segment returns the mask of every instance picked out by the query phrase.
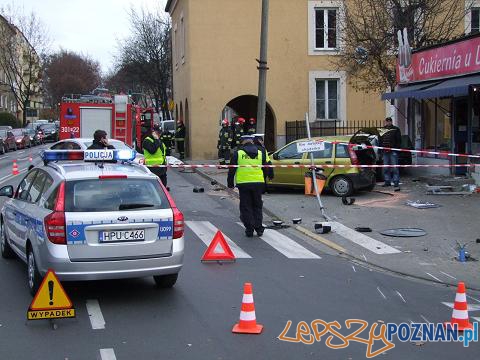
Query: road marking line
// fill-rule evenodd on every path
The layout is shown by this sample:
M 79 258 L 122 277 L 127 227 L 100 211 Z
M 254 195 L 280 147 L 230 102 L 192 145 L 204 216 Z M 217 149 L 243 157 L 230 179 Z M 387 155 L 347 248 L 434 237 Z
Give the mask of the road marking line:
M 468 304 L 468 308 L 467 306 L 468 311 L 472 311 L 472 312 L 476 311 L 480 311 L 480 305 L 472 304 Z M 444 302 L 441 303 L 448 307 L 453 309 L 454 305 L 454 303 Z
M 354 266 L 352 265 L 351 265 L 354 272 L 356 272 L 356 270 Z
M 98 300 L 94 299 L 90 299 L 92 300 L 87 300 L 86 305 L 88 314 L 90 319 L 91 325 L 93 330 L 100 329 L 105 329 L 105 321 L 102 313 L 100 307 Z
M 344 248 L 329 240 L 328 240 L 321 236 L 317 234 L 312 232 L 305 228 L 301 226 L 296 226 L 296 229 L 305 235 L 309 236 L 309 237 L 322 243 L 327 246 L 336 250 L 339 252 L 343 253 L 347 253 L 347 252 Z
M 112 348 L 109 348 L 105 349 L 100 349 L 100 354 L 101 360 L 116 360 L 116 357 L 113 349 Z
M 425 320 L 426 323 L 430 324 L 431 323 L 426 317 L 421 314 L 420 313 L 420 317 L 424 320 Z
M 208 247 L 213 239 L 215 235 L 218 230 L 215 226 L 208 221 L 187 221 L 186 224 Z M 231 248 L 236 258 L 251 258 L 251 256 L 242 249 L 234 242 L 222 232 L 225 239 Z
M 22 151 L 18 151 L 17 154 L 21 154 L 25 152 L 23 149 Z
M 455 277 L 448 274 L 442 271 L 438 271 L 441 273 L 447 276 L 448 277 L 452 278 L 452 279 L 456 280 L 456 278 Z
M 377 287 L 378 292 L 381 294 L 384 299 L 388 299 L 386 297 L 380 289 L 381 288 Z
M 401 253 L 401 251 L 383 243 L 370 237 L 351 229 L 344 225 L 336 221 L 330 223 L 333 231 L 350 241 L 367 249 L 374 253 L 379 254 L 390 254 Z
M 425 273 L 428 275 L 439 282 L 444 282 L 438 278 L 427 272 Z
M 288 258 L 301 259 L 321 259 L 321 257 L 315 254 L 293 240 L 281 233 L 275 230 L 269 229 L 265 229 L 263 236 L 259 238 L 284 255 Z M 243 223 L 236 223 L 239 225 L 243 227 Z
M 402 295 L 399 291 L 395 290 L 397 294 L 402 300 L 405 304 L 406 302 L 406 301 Z
M 480 300 L 477 299 L 468 295 L 466 295 L 467 297 L 468 298 L 477 302 L 480 303 Z
M 362 255 L 366 263 L 368 261 L 366 256 L 364 256 L 366 255 L 362 253 Z

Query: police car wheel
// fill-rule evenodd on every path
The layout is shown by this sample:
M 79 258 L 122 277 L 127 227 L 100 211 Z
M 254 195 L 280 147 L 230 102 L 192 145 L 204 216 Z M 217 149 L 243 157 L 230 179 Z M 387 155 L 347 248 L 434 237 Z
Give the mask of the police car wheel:
M 177 274 L 173 274 L 157 276 L 153 276 L 157 287 L 162 288 L 170 288 L 174 286 L 178 278 L 178 272 Z
M 28 280 L 28 285 L 31 295 L 34 296 L 37 292 L 40 285 L 41 280 L 42 280 L 37 268 L 36 264 L 35 257 L 31 248 L 29 248 L 28 251 L 27 258 Z
M 6 237 L 5 228 L 3 221 L 0 224 L 0 245 L 2 257 L 7 259 L 12 258 L 13 258 L 15 254 L 14 253 L 7 241 Z

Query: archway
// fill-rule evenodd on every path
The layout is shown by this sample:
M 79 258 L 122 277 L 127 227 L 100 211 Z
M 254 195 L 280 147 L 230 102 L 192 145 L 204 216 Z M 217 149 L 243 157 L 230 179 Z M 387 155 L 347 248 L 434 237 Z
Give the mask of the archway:
M 248 122 L 248 119 L 257 117 L 258 97 L 253 95 L 242 95 L 230 100 L 222 110 L 221 116 L 230 120 L 235 119 L 238 117 L 244 117 Z M 271 151 L 275 150 L 276 141 L 275 134 L 276 119 L 272 108 L 267 101 L 265 123 L 265 135 L 264 139 L 267 150 Z

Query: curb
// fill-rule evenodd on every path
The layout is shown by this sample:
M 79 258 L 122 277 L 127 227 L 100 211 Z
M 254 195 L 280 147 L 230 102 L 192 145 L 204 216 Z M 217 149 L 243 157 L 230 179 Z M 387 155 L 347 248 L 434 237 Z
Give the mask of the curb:
M 381 271 L 403 276 L 409 278 L 428 282 L 449 287 L 455 287 L 459 284 L 455 283 L 443 282 L 421 276 L 409 274 L 404 272 L 387 268 L 364 260 L 351 254 L 347 250 L 333 242 L 322 237 L 301 226 L 298 225 L 292 228 L 312 239 L 317 241 L 334 250 L 339 252 L 338 256 L 353 261 L 358 264 L 371 267 Z M 263 207 L 263 212 L 273 219 L 281 220 L 281 217 L 265 207 Z M 227 191 L 231 195 L 237 198 L 240 196 L 234 191 L 221 183 L 217 183 L 218 186 Z M 210 181 L 218 181 L 201 171 L 196 171 L 199 169 L 195 169 L 194 173 L 196 173 L 202 177 Z M 480 288 L 470 286 L 466 289 L 476 291 L 480 291 Z

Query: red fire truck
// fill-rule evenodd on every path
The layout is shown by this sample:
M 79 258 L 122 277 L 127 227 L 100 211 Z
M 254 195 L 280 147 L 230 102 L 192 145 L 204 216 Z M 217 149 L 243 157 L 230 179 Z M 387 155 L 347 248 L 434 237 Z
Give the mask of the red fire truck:
M 74 95 L 62 98 L 60 109 L 60 128 L 59 139 L 68 139 L 73 137 L 92 138 L 94 132 L 98 129 L 105 130 L 110 137 L 124 142 L 132 147 L 141 149 L 142 139 L 142 133 L 148 132 L 153 125 L 153 116 L 147 120 L 145 116 L 142 116 L 143 110 L 138 106 L 133 104 L 130 97 L 126 95 L 121 94 L 110 96 L 86 95 Z

